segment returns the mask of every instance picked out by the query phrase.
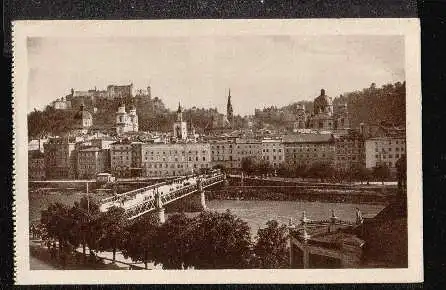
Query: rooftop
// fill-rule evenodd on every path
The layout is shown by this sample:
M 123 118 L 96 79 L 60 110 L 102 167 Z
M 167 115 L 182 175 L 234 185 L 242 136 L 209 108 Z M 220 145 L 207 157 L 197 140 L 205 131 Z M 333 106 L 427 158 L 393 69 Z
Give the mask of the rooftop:
M 287 135 L 283 136 L 283 143 L 322 143 L 329 142 L 333 141 L 333 135 L 331 134 L 298 134 L 296 135 Z
M 90 147 L 85 149 L 79 150 L 79 152 L 96 152 L 101 150 L 97 147 Z

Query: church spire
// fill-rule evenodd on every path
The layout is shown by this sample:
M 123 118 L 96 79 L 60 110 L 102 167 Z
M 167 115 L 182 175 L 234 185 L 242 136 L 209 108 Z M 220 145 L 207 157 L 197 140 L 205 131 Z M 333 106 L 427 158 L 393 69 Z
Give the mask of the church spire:
M 232 127 L 233 124 L 233 109 L 231 101 L 231 92 L 229 87 L 229 90 L 227 104 L 227 119 Z
M 177 122 L 182 122 L 183 120 L 182 112 L 182 108 L 180 102 L 178 103 L 177 118 Z

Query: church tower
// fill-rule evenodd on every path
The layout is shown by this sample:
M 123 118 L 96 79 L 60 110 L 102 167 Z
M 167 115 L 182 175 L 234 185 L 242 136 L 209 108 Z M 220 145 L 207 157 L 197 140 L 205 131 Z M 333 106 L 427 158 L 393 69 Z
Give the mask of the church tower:
M 345 130 L 350 129 L 350 121 L 349 116 L 347 103 L 345 102 L 343 103 L 341 103 L 338 107 L 336 119 L 336 129 L 339 130 Z M 341 98 L 342 100 L 342 96 L 341 94 Z
M 115 115 L 116 115 L 116 122 L 115 122 L 117 134 L 119 135 L 125 132 L 126 132 L 126 125 L 128 121 L 127 120 L 128 117 L 126 112 L 125 105 L 124 103 L 121 103 L 118 108 L 118 110 Z
M 181 105 L 179 103 L 178 107 L 176 120 L 173 126 L 173 134 L 174 138 L 185 140 L 187 137 L 187 123 L 183 121 L 183 113 Z
M 128 115 L 130 131 L 134 132 L 138 132 L 139 129 L 138 116 L 136 112 L 136 108 L 133 104 L 131 107 Z
M 296 114 L 297 112 L 296 118 L 296 122 L 294 128 L 295 129 L 304 129 L 306 128 L 307 118 L 304 105 L 300 103 L 296 105 L 298 106 L 297 107 Z
M 229 121 L 231 128 L 233 125 L 233 108 L 231 102 L 231 93 L 229 88 L 229 91 L 227 103 L 227 120 Z

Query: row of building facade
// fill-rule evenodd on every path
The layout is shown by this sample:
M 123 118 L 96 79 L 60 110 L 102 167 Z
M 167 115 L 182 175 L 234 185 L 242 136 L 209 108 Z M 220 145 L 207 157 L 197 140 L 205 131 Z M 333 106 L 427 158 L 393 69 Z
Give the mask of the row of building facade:
M 188 132 L 187 124 L 183 118 L 183 109 L 179 103 L 176 119 L 173 125 L 171 139 L 163 142 L 137 142 L 126 139 L 124 135 L 138 132 L 138 116 L 133 105 L 127 113 L 124 103 L 120 105 L 116 114 L 116 128 L 119 139 L 109 137 L 86 140 L 81 136 L 86 134 L 93 123 L 91 113 L 87 112 L 83 104 L 75 117 L 77 121 L 75 127 L 78 137 L 52 138 L 43 143 L 39 140 L 38 147 L 29 151 L 29 179 L 82 179 L 95 177 L 97 173 L 109 172 L 118 177 L 155 177 L 183 175 L 218 166 L 237 171 L 241 169 L 243 159 L 248 158 L 269 163 L 271 167 L 277 169 L 284 164 L 295 166 L 303 165 L 310 167 L 317 163 L 329 164 L 338 170 L 347 170 L 355 166 L 364 166 L 369 169 L 383 163 L 393 170 L 397 160 L 406 153 L 405 133 L 401 131 L 397 134 L 385 134 L 367 133 L 363 126 L 357 131 L 351 130 L 347 107 L 343 104 L 334 115 L 332 101 L 322 88 L 320 96 L 315 98 L 313 112 L 307 112 L 299 105 L 295 124 L 298 134 L 288 134 L 275 137 L 208 137 L 197 142 L 195 132 Z M 226 123 L 231 125 L 233 121 L 233 112 L 230 91 L 228 97 Z M 127 93 L 131 88 L 123 87 L 115 90 Z M 113 87 L 106 90 L 114 93 Z
M 109 172 L 118 177 L 148 177 L 171 176 L 189 174 L 204 169 L 220 166 L 236 171 L 242 169 L 242 160 L 247 157 L 257 161 L 262 160 L 270 164 L 271 168 L 279 168 L 282 164 L 311 166 L 317 163 L 329 164 L 338 170 L 347 170 L 353 166 L 360 165 L 370 169 L 383 163 L 390 168 L 395 168 L 396 161 L 406 153 L 405 136 L 378 137 L 366 139 L 356 131 L 341 135 L 327 134 L 302 134 L 286 135 L 279 138 L 240 138 L 236 137 L 214 138 L 199 142 L 178 141 L 174 143 L 137 142 L 126 139 L 119 140 L 108 138 L 79 141 L 74 138 L 52 138 L 43 144 L 43 148 L 29 151 L 29 179 L 78 179 L 93 178 L 97 173 Z

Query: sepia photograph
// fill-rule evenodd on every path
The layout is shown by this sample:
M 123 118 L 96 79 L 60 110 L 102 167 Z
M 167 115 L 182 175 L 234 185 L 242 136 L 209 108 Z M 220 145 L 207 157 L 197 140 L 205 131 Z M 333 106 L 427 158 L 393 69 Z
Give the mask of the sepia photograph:
M 419 44 L 418 21 L 321 21 L 220 21 L 74 22 L 16 22 L 14 47 L 15 63 L 14 85 L 16 180 L 16 230 L 17 268 L 25 282 L 37 275 L 51 284 L 50 272 L 59 281 L 78 276 L 81 282 L 106 283 L 121 275 L 135 277 L 161 275 L 164 282 L 207 281 L 218 275 L 218 271 L 208 277 L 200 270 L 230 270 L 234 278 L 220 277 L 214 281 L 267 281 L 244 274 L 246 270 L 275 270 L 279 276 L 270 282 L 323 279 L 350 281 L 366 276 L 349 277 L 348 271 L 376 270 L 376 276 L 368 274 L 370 282 L 388 275 L 390 279 L 422 280 L 421 195 L 421 99 L 418 48 L 407 44 Z M 110 270 L 104 281 L 94 270 Z M 82 278 L 79 269 L 91 273 Z

